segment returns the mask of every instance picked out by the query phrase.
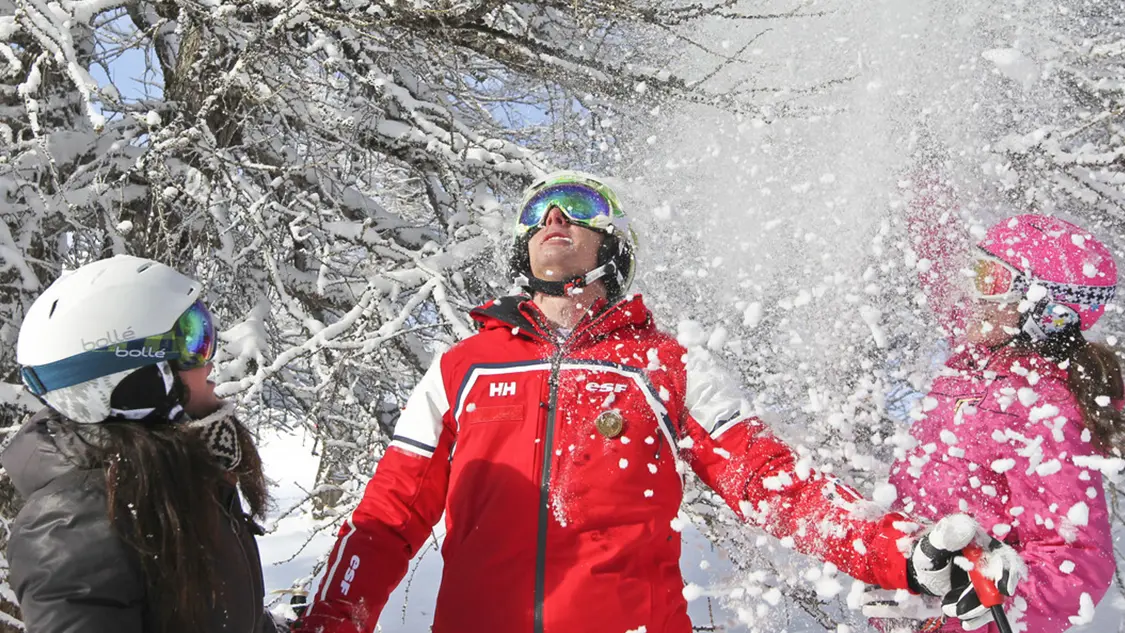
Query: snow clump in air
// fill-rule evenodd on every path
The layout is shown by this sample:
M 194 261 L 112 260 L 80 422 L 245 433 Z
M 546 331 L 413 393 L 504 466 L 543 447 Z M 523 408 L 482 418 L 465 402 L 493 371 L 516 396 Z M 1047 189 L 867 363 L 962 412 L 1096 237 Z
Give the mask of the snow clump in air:
M 931 528 L 929 536 L 932 544 L 936 547 L 951 551 L 956 551 L 962 549 L 971 541 L 977 530 L 977 522 L 969 516 L 964 514 L 954 514 L 940 520 Z

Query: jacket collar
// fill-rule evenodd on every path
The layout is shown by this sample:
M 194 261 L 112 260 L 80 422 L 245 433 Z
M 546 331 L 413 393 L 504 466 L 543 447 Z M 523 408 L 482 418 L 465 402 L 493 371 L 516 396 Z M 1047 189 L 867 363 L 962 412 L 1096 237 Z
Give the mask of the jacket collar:
M 498 328 L 513 329 L 516 335 L 554 344 L 558 341 L 555 331 L 534 301 L 528 295 L 514 295 L 493 300 L 471 311 L 470 315 L 482 330 Z M 652 313 L 645 307 L 641 295 L 629 296 L 611 305 L 604 300 L 599 300 L 575 327 L 566 342 L 570 348 L 590 340 L 602 338 L 616 330 L 628 327 L 646 327 L 652 324 Z

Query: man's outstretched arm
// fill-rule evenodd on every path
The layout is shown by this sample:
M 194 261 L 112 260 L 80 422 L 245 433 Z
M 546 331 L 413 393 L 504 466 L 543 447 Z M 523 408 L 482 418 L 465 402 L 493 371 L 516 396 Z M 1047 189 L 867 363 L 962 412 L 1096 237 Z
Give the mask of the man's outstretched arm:
M 448 399 L 441 373 L 440 355 L 416 387 L 396 425 L 392 443 L 379 463 L 359 505 L 341 528 L 328 560 L 326 572 L 308 610 L 301 620 L 299 630 L 317 633 L 355 633 L 374 630 L 388 597 L 406 573 L 410 560 L 421 547 L 443 513 L 450 471 L 450 455 L 455 438 Z
M 859 580 L 888 589 L 905 589 L 942 598 L 944 614 L 961 619 L 966 629 L 977 628 L 992 620 L 989 610 L 982 606 L 966 574 L 954 560 L 973 543 L 984 549 L 983 572 L 1005 596 L 1013 596 L 1019 581 L 1026 576 L 1026 567 L 1014 549 L 990 537 L 973 518 L 954 514 L 924 528 L 900 513 L 888 513 L 833 477 L 823 474 L 800 462 L 790 448 L 773 436 L 761 421 L 749 414 L 749 408 L 734 382 L 715 366 L 707 352 L 698 351 L 687 354 L 685 404 L 682 432 L 691 439 L 685 450 L 694 470 L 740 517 L 780 538 L 791 539 L 796 550 L 835 564 L 841 570 Z
M 694 471 L 742 518 L 780 538 L 791 538 L 796 550 L 835 564 L 840 570 L 860 580 L 891 589 L 907 588 L 906 556 L 900 550 L 898 540 L 907 535 L 900 529 L 909 525 L 906 517 L 893 513 L 888 514 L 833 477 L 816 472 L 799 461 L 795 453 L 752 414 L 738 384 L 702 349 L 691 349 L 685 357 L 685 395 L 682 433 L 690 439 L 684 453 Z

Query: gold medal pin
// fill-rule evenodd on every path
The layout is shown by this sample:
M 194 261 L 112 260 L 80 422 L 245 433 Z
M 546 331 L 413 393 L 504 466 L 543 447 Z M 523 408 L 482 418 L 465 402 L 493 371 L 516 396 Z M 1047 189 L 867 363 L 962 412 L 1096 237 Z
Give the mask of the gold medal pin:
M 595 420 L 595 425 L 599 433 L 608 439 L 613 439 L 621 435 L 624 427 L 624 422 L 623 418 L 619 412 L 615 410 L 608 410 L 599 414 Z

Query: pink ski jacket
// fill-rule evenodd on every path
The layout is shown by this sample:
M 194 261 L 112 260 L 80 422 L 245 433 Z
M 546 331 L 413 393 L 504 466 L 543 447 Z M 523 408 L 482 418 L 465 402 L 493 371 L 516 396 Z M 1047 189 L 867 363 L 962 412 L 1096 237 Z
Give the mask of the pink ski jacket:
M 1024 622 L 1029 633 L 1059 633 L 1073 626 L 1071 619 L 1100 601 L 1112 580 L 1115 566 L 1108 514 L 1096 455 L 1076 402 L 1066 386 L 1066 371 L 1036 355 L 1007 348 L 995 351 L 970 347 L 952 356 L 923 402 L 925 417 L 914 424 L 910 432 L 917 444 L 893 466 L 891 480 L 898 492 L 897 508 L 914 516 L 935 519 L 955 511 L 973 515 L 991 534 L 1013 546 L 1027 562 L 1029 575 L 1006 606 L 1010 620 Z M 942 631 L 962 631 L 956 620 L 948 620 Z M 999 630 L 989 625 L 989 633 Z
M 1098 460 L 1076 400 L 1068 389 L 1066 369 L 1029 351 L 1006 347 L 995 349 L 963 346 L 956 348 L 922 402 L 923 417 L 910 428 L 915 444 L 892 468 L 891 481 L 898 493 L 896 508 L 917 517 L 935 519 L 955 511 L 972 514 L 991 534 L 1013 546 L 1027 562 L 1029 575 L 1005 607 L 1015 629 L 1035 633 L 1060 633 L 1080 622 L 1108 590 L 1115 568 L 1109 519 Z M 948 191 L 933 185 L 914 199 L 910 221 L 917 254 L 931 263 L 921 280 L 932 305 L 953 338 L 964 328 L 967 304 L 951 282 L 960 266 L 956 256 L 964 251 Z M 945 622 L 942 631 L 963 631 L 956 619 Z M 989 624 L 987 633 L 997 633 L 996 624 Z

